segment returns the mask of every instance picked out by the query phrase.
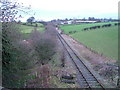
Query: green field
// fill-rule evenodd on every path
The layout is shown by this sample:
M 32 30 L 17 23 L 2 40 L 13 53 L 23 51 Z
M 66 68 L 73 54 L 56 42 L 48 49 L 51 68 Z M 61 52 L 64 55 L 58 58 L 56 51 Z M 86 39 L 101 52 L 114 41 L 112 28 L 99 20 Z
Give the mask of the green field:
M 18 26 L 21 33 L 22 31 L 22 34 L 24 39 L 28 39 L 30 34 L 34 29 L 35 31 L 35 29 L 34 25 L 35 27 L 34 23 L 33 26 L 23 25 L 19 24 L 19 26 Z M 37 22 L 38 26 L 36 29 L 42 32 L 46 29 L 45 28 L 43 24 L 39 23 L 38 24 Z
M 59 26 L 66 32 L 64 33 L 68 34 L 68 31 L 73 29 L 73 30 L 77 29 L 75 30 L 80 30 L 80 32 L 74 33 L 75 34 L 70 34 L 70 36 L 71 36 L 75 39 L 82 43 L 93 50 L 99 52 L 97 53 L 103 54 L 103 55 L 111 58 L 114 59 L 118 60 L 118 27 L 113 25 L 110 27 L 103 28 L 92 30 L 85 31 L 81 31 L 81 29 L 86 27 L 95 26 L 96 24 L 99 25 L 97 24 L 101 25 L 100 24 L 102 25 L 102 23 L 97 23 L 93 24 L 89 24 L 73 25 L 69 26 L 71 25 Z M 69 28 L 72 27 L 72 29 Z
M 84 24 L 74 24 L 62 25 L 59 27 L 63 30 L 65 30 L 63 31 L 67 34 L 69 34 L 70 31 L 80 31 L 84 28 L 93 26 L 100 25 L 100 26 L 106 24 L 113 24 L 118 22 L 111 22 L 107 23 L 109 22 L 105 22 L 103 23 L 98 23 Z
M 36 28 L 32 26 L 22 25 L 19 27 L 22 33 L 32 33 L 30 32 Z M 42 31 L 44 31 L 44 27 L 43 24 L 39 23 L 38 24 L 37 30 Z

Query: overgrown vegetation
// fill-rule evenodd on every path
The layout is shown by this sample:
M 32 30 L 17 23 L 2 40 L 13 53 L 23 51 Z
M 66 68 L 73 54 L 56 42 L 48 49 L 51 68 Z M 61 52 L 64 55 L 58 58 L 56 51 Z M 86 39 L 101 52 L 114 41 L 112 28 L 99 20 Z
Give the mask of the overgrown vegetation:
M 31 71 L 30 69 L 31 69 L 37 65 L 43 66 L 41 65 L 46 64 L 53 58 L 51 57 L 55 54 L 56 41 L 55 43 L 55 38 L 56 37 L 52 36 L 53 32 L 45 31 L 47 32 L 42 32 L 35 30 L 32 32 L 28 40 L 23 40 L 22 35 L 22 34 L 18 28 L 17 27 L 16 23 L 10 22 L 12 23 L 5 23 L 4 21 L 3 26 L 3 51 L 2 49 L 3 57 L 3 62 L 2 60 L 3 66 L 3 70 L 2 74 L 3 82 L 3 86 L 9 88 L 25 87 L 26 81 L 27 79 L 28 81 L 28 73 L 32 72 Z M 40 86 L 43 87 L 45 86 Z
M 30 49 L 23 43 L 19 43 L 23 40 L 21 38 L 21 34 L 18 30 L 17 24 L 15 22 L 15 18 L 18 11 L 15 9 L 19 8 L 19 7 L 18 3 L 14 2 L 11 2 L 8 0 L 9 1 L 3 0 L 0 2 L 2 6 L 1 5 L 2 12 L 1 16 L 2 24 L 2 86 L 5 87 L 9 88 L 16 87 L 22 87 L 24 86 L 25 78 L 25 73 L 28 73 L 25 70 L 28 68 L 29 64 L 30 63 L 25 63 L 29 61 L 28 60 L 26 57 L 27 56 L 29 59 L 29 55 Z M 25 54 L 25 53 L 29 53 L 26 56 Z
M 9 23 L 5 22 L 1 25 L 3 25 L 2 34 L 2 58 L 3 56 L 2 61 L 2 76 L 3 80 L 2 81 L 3 87 L 10 87 L 8 88 L 17 87 L 23 87 L 24 85 L 23 81 L 24 82 L 25 81 L 24 78 L 26 77 L 22 76 L 27 72 L 25 70 L 28 68 L 29 64 L 30 63 L 27 63 L 29 59 L 27 58 L 30 58 L 29 54 L 31 50 L 24 44 L 26 43 L 20 43 L 21 40 L 21 36 L 19 32 L 17 27 L 15 27 L 16 24 L 12 22 Z
M 33 30 L 36 30 L 31 33 L 31 37 L 27 37 L 26 41 L 24 37 L 25 34 L 22 33 L 25 33 L 20 31 L 24 30 L 20 27 L 20 23 L 16 23 L 15 20 L 15 15 L 17 14 L 17 10 L 13 10 L 17 8 L 17 2 L 13 3 L 9 1 L 3 1 L 2 4 L 2 14 L 3 12 L 2 19 L 2 58 L 2 86 L 6 88 L 22 88 L 27 87 L 28 82 L 27 81 L 31 78 L 35 79 L 35 75 L 29 75 L 32 71 L 32 69 L 36 70 L 36 66 L 43 67 L 40 72 L 42 72 L 42 75 L 45 76 L 38 79 L 36 79 L 40 81 L 38 82 L 47 82 L 43 80 L 48 78 L 44 75 L 50 75 L 45 73 L 47 72 L 45 70 L 49 71 L 49 67 L 48 69 L 41 64 L 47 64 L 48 62 L 54 54 L 55 52 L 55 41 L 54 43 L 55 38 L 52 39 L 52 34 L 44 32 L 40 33 L 41 32 L 37 31 L 37 27 L 40 28 L 38 24 L 34 26 L 35 28 L 30 27 L 31 29 L 31 31 L 27 33 L 29 33 Z M 45 83 L 39 83 L 40 87 L 47 87 L 43 85 L 41 85 Z M 42 28 L 44 27 L 43 25 Z M 36 32 L 38 33 L 35 33 Z
M 49 35 L 51 34 L 47 32 L 48 33 L 43 32 L 45 33 L 40 33 L 39 31 L 35 30 L 31 33 L 31 38 L 33 47 L 35 51 L 35 52 L 37 55 L 41 63 L 44 64 L 48 62 L 51 58 L 55 52 L 55 41 L 53 37 L 54 36 Z

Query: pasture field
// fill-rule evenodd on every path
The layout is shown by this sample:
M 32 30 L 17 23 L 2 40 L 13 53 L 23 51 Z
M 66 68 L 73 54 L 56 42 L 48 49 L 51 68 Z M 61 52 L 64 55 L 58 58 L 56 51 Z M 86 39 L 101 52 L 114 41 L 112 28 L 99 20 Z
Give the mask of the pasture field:
M 22 25 L 20 27 L 21 32 L 24 33 L 32 33 L 30 32 L 36 28 L 32 26 Z M 37 30 L 40 31 L 44 31 L 45 28 L 44 28 L 43 24 L 39 23 L 37 23 L 38 25 Z
M 113 26 L 114 23 L 118 23 L 116 22 L 106 22 L 102 23 L 98 23 L 84 24 L 75 24 L 61 25 L 60 27 L 62 31 L 63 29 L 64 33 L 69 34 L 70 31 L 80 31 L 85 28 L 94 26 L 101 25 L 99 26 L 106 24 L 112 24 Z
M 34 29 L 35 31 L 35 27 L 31 26 L 24 25 L 20 25 L 18 26 L 20 31 L 22 32 L 23 36 L 24 39 L 28 39 L 30 34 Z M 46 29 L 45 28 L 43 24 L 39 23 L 38 24 L 37 22 L 38 26 L 36 29 L 42 32 Z
M 73 34 L 70 34 L 70 36 L 82 43 L 93 50 L 98 52 L 99 53 L 104 55 L 105 56 L 109 57 L 113 59 L 118 60 L 118 26 L 116 26 L 112 25 L 111 27 L 99 28 L 99 29 L 84 31 L 77 32 Z M 69 30 L 73 30 L 69 28 L 72 27 L 73 29 L 77 29 L 79 30 L 86 26 L 86 27 L 90 27 L 90 24 L 84 24 L 82 25 L 70 25 L 72 26 L 69 25 L 67 30 L 67 26 L 63 27 L 64 26 L 61 26 L 62 28 L 66 33 L 67 35 Z M 92 25 L 95 26 L 97 24 L 97 25 L 99 24 L 100 26 L 100 23 L 95 23 L 96 24 L 91 24 L 92 27 Z M 101 25 L 103 24 L 102 22 Z M 76 27 L 73 27 L 74 26 Z

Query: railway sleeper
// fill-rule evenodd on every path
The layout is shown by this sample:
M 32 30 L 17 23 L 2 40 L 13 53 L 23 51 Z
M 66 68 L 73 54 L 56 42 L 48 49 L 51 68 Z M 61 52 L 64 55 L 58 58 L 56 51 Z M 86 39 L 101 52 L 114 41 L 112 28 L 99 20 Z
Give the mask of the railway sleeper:
M 84 76 L 86 80 L 91 81 L 96 81 L 95 78 L 91 77 Z
M 93 85 L 90 87 L 95 88 L 103 88 L 99 85 Z
M 75 80 L 61 80 L 61 82 L 67 83 L 71 84 L 69 83 L 75 84 Z
M 98 84 L 89 83 L 89 85 L 95 87 L 99 87 L 101 85 L 97 83 Z
M 90 78 L 94 78 L 93 75 L 89 74 L 83 73 L 84 76 Z
M 87 85 L 82 85 L 84 84 L 80 85 L 80 88 L 89 88 L 89 86 Z
M 84 76 L 86 78 L 83 78 L 83 76 L 81 76 L 80 77 L 81 80 L 85 80 L 86 79 L 88 81 L 96 81 L 95 78 L 91 77 Z
M 87 81 L 87 82 L 93 83 L 97 83 L 97 81 Z M 82 81 L 82 82 L 86 82 L 86 81 Z
M 61 78 L 66 79 L 73 79 L 76 78 L 72 75 L 62 75 Z
M 82 81 L 84 82 L 86 80 L 82 78 L 79 78 L 79 81 L 83 82 Z
M 92 73 L 87 69 L 86 68 L 86 67 L 81 65 L 80 63 L 78 66 L 78 67 L 82 72 L 90 74 Z
M 96 81 L 96 79 L 92 76 L 87 75 L 83 74 L 85 78 L 89 80 L 93 80 Z
M 86 79 L 86 80 L 91 82 L 92 81 L 97 81 L 95 79 L 87 78 Z
M 81 83 L 86 83 L 86 81 L 81 81 Z
M 93 86 L 97 86 L 99 85 L 95 85 L 91 83 L 89 83 L 89 87 L 90 85 L 91 87 Z
M 93 87 L 97 87 L 101 85 L 97 84 L 89 83 L 89 85 Z
M 82 84 L 87 84 L 88 86 L 88 83 L 91 87 L 91 85 L 94 86 L 99 86 L 99 84 L 97 84 L 94 82 L 95 83 L 91 82 L 93 83 L 89 82 L 83 81 L 85 82 L 81 81 Z
M 83 67 L 79 65 L 78 67 L 81 71 L 82 73 L 91 74 L 91 72 L 84 67 Z

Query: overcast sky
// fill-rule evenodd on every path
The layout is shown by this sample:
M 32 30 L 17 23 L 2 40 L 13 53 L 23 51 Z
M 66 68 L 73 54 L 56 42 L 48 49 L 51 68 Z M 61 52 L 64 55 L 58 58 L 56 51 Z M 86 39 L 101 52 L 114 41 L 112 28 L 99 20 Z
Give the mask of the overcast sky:
M 105 18 L 116 18 L 118 17 L 117 12 L 118 14 L 118 1 L 120 0 L 19 0 L 17 1 L 23 3 L 24 6 L 28 6 L 31 5 L 31 10 L 30 15 L 26 14 L 25 16 L 25 14 L 22 16 L 26 17 L 24 19 L 28 18 L 31 15 L 37 18 L 37 19 L 48 20 L 60 18 L 60 19 L 63 18 L 85 18 L 83 17 L 88 18 L 88 17 Z

